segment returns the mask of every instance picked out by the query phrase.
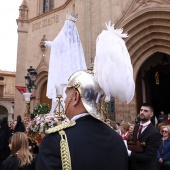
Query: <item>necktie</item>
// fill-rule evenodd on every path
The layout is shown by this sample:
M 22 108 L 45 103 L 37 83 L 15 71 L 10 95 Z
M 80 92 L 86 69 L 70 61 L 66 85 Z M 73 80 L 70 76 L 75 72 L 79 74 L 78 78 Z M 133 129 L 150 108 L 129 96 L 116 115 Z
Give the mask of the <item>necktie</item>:
M 137 138 L 138 139 L 141 133 L 141 131 L 143 127 L 143 125 L 140 125 L 138 129 Z

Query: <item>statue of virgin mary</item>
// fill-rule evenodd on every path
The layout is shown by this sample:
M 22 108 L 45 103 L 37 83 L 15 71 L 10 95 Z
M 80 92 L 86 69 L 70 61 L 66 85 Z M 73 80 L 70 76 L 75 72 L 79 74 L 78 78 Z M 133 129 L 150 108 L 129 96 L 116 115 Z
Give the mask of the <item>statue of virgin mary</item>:
M 54 110 L 56 103 L 56 94 L 55 85 L 60 84 L 66 84 L 70 76 L 71 75 L 75 72 L 79 70 L 87 70 L 84 54 L 82 46 L 78 32 L 75 22 L 77 19 L 77 17 L 67 13 L 66 18 L 64 25 L 59 33 L 53 41 L 45 41 L 45 46 L 51 48 L 50 58 L 49 67 L 48 78 L 47 87 L 47 91 L 46 96 L 51 99 L 52 99 L 52 110 Z

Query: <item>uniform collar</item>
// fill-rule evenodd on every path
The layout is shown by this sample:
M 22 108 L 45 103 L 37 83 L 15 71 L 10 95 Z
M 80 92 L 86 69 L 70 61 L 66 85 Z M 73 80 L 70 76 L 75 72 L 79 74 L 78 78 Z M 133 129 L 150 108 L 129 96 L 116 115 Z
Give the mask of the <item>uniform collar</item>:
M 74 119 L 74 121 L 80 118 L 91 114 L 87 113 L 81 113 L 83 114 L 79 114 L 75 116 L 71 119 L 73 121 Z

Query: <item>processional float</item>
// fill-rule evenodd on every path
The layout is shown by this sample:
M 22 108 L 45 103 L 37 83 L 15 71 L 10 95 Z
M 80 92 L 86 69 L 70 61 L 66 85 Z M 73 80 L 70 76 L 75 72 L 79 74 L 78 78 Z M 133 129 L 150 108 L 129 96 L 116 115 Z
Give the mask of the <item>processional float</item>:
M 103 115 L 103 121 L 110 117 L 109 104 L 111 98 L 113 97 L 119 99 L 120 101 L 129 103 L 132 99 L 134 95 L 135 85 L 133 77 L 133 70 L 130 57 L 127 48 L 123 39 L 124 38 L 128 37 L 128 35 L 123 33 L 123 29 L 115 29 L 111 22 L 106 23 L 106 30 L 103 30 L 97 38 L 96 43 L 96 55 L 94 61 L 94 67 L 87 70 L 82 45 L 79 36 L 75 23 L 78 17 L 79 16 L 67 13 L 65 22 L 63 27 L 59 33 L 53 41 L 45 41 L 41 44 L 47 48 L 51 48 L 49 67 L 47 87 L 47 92 L 46 96 L 52 100 L 52 107 L 51 112 L 47 114 L 42 118 L 35 119 L 34 124 L 38 125 L 37 121 L 43 119 L 50 121 L 53 121 L 52 126 L 54 126 L 56 120 L 56 125 L 68 120 L 65 116 L 64 112 L 63 99 L 63 94 L 64 84 L 66 84 L 70 76 L 75 72 L 79 70 L 86 70 L 91 74 L 93 74 L 100 86 L 104 92 L 103 96 L 100 101 L 97 102 L 98 108 L 98 112 Z M 37 140 L 37 134 L 44 134 L 46 129 L 42 129 L 41 124 L 38 131 L 35 127 L 35 134 L 34 139 Z M 42 123 L 41 123 L 44 128 L 46 122 Z

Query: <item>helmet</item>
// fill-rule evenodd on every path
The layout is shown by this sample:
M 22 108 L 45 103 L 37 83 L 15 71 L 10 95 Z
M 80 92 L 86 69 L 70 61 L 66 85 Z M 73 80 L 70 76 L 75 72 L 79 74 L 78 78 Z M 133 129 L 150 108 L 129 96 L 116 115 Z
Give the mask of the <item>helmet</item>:
M 75 88 L 79 91 L 81 98 L 82 102 L 84 106 L 88 112 L 89 114 L 98 119 L 103 120 L 103 115 L 97 111 L 98 102 L 99 102 L 101 97 L 102 97 L 104 93 L 103 91 L 96 80 L 92 72 L 84 71 L 78 71 L 71 75 L 71 76 L 68 81 L 67 87 L 70 87 Z

